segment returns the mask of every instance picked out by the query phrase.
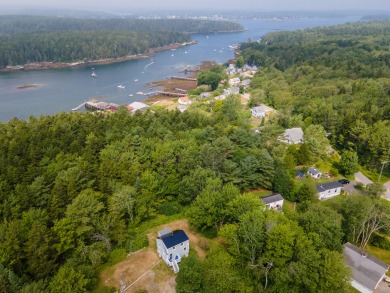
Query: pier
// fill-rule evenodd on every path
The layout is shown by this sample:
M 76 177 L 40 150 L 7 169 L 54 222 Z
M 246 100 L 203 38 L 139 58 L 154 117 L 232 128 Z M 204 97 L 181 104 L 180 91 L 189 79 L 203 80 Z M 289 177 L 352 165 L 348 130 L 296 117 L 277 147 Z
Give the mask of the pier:
M 72 109 L 72 111 L 77 111 L 81 109 L 87 102 L 83 102 L 83 103 Z
M 172 76 L 171 79 L 182 80 L 191 81 L 195 81 L 196 83 L 197 79 L 195 78 L 180 77 L 178 76 Z
M 156 91 L 155 94 L 158 95 L 164 96 L 177 97 L 184 97 L 187 95 L 183 93 L 166 92 L 160 91 Z

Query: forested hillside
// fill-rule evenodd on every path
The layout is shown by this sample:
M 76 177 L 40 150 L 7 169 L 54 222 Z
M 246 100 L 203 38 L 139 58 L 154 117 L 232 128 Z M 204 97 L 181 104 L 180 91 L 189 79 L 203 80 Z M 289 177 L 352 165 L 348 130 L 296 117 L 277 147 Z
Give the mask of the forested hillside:
M 347 175 L 361 164 L 374 174 L 384 165 L 383 176 L 390 176 L 389 164 L 381 165 L 388 157 L 390 138 L 389 115 L 389 79 L 386 75 L 368 78 L 358 73 L 335 74 L 338 65 L 323 64 L 320 57 L 307 57 L 301 65 L 293 63 L 282 70 L 275 68 L 274 54 L 288 50 L 289 42 L 279 45 L 274 40 L 263 46 L 277 46 L 268 53 L 256 43 L 243 44 L 241 54 L 245 60 L 266 54 L 267 65 L 258 59 L 260 70 L 252 80 L 250 107 L 262 102 L 274 106 L 279 112 L 267 120 L 258 132 L 252 131 L 260 122 L 250 118 L 248 107 L 232 94 L 224 100 L 195 101 L 185 113 L 156 108 L 133 116 L 124 107 L 115 113 L 63 113 L 53 116 L 32 117 L 27 121 L 15 119 L 0 124 L 0 292 L 114 292 L 115 289 L 98 286 L 98 273 L 107 262 L 111 264 L 146 245 L 145 227 L 157 221 L 162 225 L 168 216 L 187 217 L 191 227 L 208 238 L 211 244 L 203 247 L 207 253 L 204 260 L 199 259 L 192 249 L 189 257 L 182 260 L 176 280 L 178 292 L 346 292 L 351 292 L 348 282 L 351 272 L 345 268 L 341 251 L 343 243 L 348 241 L 365 249 L 374 245 L 385 256 L 389 256 L 390 204 L 372 190 L 362 191 L 360 195 L 340 195 L 328 201 L 318 201 L 314 184 L 335 180 L 326 178 L 320 180 L 296 178 L 297 171 L 307 170 L 308 166 L 321 165 L 337 177 L 338 172 Z M 286 199 L 283 213 L 267 210 L 259 197 L 277 191 Z M 304 144 L 288 145 L 277 140 L 287 127 L 303 127 Z M 360 64 L 354 49 L 362 37 L 351 38 L 350 61 Z M 219 65 L 202 74 L 205 80 L 214 74 L 223 79 Z M 305 35 L 301 51 L 304 55 L 306 42 L 320 42 L 329 38 L 324 36 L 313 41 Z M 355 25 L 335 28 L 348 33 Z M 359 27 L 371 29 L 369 24 L 355 24 Z M 219 84 L 214 94 L 223 91 L 223 86 Z M 379 46 L 376 53 L 388 50 Z M 291 32 L 303 36 L 307 32 Z
M 291 32 L 272 33 L 264 37 L 260 43 L 247 43 L 242 45 L 242 55 L 245 61 L 261 65 L 262 71 L 252 82 L 254 104 L 264 102 L 283 111 L 284 116 L 280 123 L 285 127 L 309 125 L 313 123 L 322 125 L 329 134 L 333 145 L 342 150 L 352 150 L 357 152 L 361 163 L 370 168 L 380 168 L 382 161 L 389 161 L 390 151 L 390 54 L 390 22 L 374 22 L 370 23 L 354 23 L 333 27 Z
M 233 31 L 242 30 L 241 25 L 225 21 L 181 20 L 149 20 L 127 19 L 110 19 L 102 20 L 23 16 L 5 16 L 0 18 L 0 67 L 47 61 L 52 62 L 73 62 L 83 60 L 89 61 L 110 58 L 117 58 L 129 55 L 144 53 L 151 49 L 175 43 L 187 42 L 191 40 L 189 32 L 200 33 L 210 33 L 220 31 Z

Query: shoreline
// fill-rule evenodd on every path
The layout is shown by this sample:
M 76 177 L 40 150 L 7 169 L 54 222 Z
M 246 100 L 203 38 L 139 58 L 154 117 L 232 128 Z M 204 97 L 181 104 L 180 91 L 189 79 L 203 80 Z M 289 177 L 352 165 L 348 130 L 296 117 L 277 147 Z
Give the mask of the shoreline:
M 8 66 L 4 68 L 0 68 L 0 72 L 11 72 L 27 70 L 36 70 L 55 69 L 74 68 L 91 65 L 102 65 L 118 63 L 133 60 L 148 58 L 152 56 L 156 53 L 162 51 L 170 50 L 197 44 L 197 41 L 189 41 L 191 42 L 169 44 L 165 46 L 149 49 L 146 53 L 134 55 L 128 55 L 123 57 L 115 58 L 111 58 L 95 60 L 87 61 L 80 61 L 68 63 L 60 62 L 41 62 L 25 64 L 25 65 Z

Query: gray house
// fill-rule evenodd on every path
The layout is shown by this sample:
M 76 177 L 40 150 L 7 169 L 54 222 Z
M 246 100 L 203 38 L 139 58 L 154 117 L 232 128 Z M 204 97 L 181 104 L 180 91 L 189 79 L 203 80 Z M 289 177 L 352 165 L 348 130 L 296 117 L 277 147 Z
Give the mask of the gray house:
M 278 139 L 279 141 L 290 144 L 296 144 L 303 143 L 304 139 L 304 134 L 302 129 L 300 128 L 293 128 L 289 129 L 286 129 L 284 134 L 283 135 L 283 136 Z
M 333 197 L 340 194 L 343 187 L 343 186 L 340 182 L 336 181 L 334 182 L 332 182 L 320 184 L 316 185 L 316 188 L 317 194 L 320 200 L 325 200 Z
M 156 240 L 157 244 L 157 250 L 159 257 L 163 259 L 168 265 L 172 267 L 175 273 L 179 272 L 179 268 L 178 264 L 183 256 L 188 256 L 189 252 L 189 238 L 183 230 L 177 230 L 172 232 L 170 228 L 165 228 L 162 230 L 158 231 L 158 236 Z
M 370 293 L 374 291 L 378 286 L 381 280 L 385 277 L 385 273 L 388 271 L 389 265 L 369 254 L 359 248 L 349 243 L 344 244 L 343 252 L 345 265 L 351 269 L 352 275 L 351 286 L 360 292 L 365 293 Z
M 263 197 L 261 199 L 264 204 L 265 204 L 267 209 L 277 210 L 281 210 L 284 202 L 284 198 L 280 194 L 276 193 L 269 196 Z
M 307 173 L 312 177 L 316 179 L 317 179 L 321 178 L 322 174 L 323 173 L 315 168 L 312 167 L 308 169 Z

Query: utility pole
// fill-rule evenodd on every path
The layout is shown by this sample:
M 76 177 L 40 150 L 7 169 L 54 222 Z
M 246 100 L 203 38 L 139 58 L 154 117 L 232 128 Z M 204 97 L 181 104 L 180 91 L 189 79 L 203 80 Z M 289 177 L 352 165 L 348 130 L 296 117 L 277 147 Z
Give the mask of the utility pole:
M 379 184 L 380 182 L 380 181 L 384 167 L 386 163 L 389 163 L 386 161 L 384 161 L 383 160 L 381 169 L 380 174 L 378 180 Z

